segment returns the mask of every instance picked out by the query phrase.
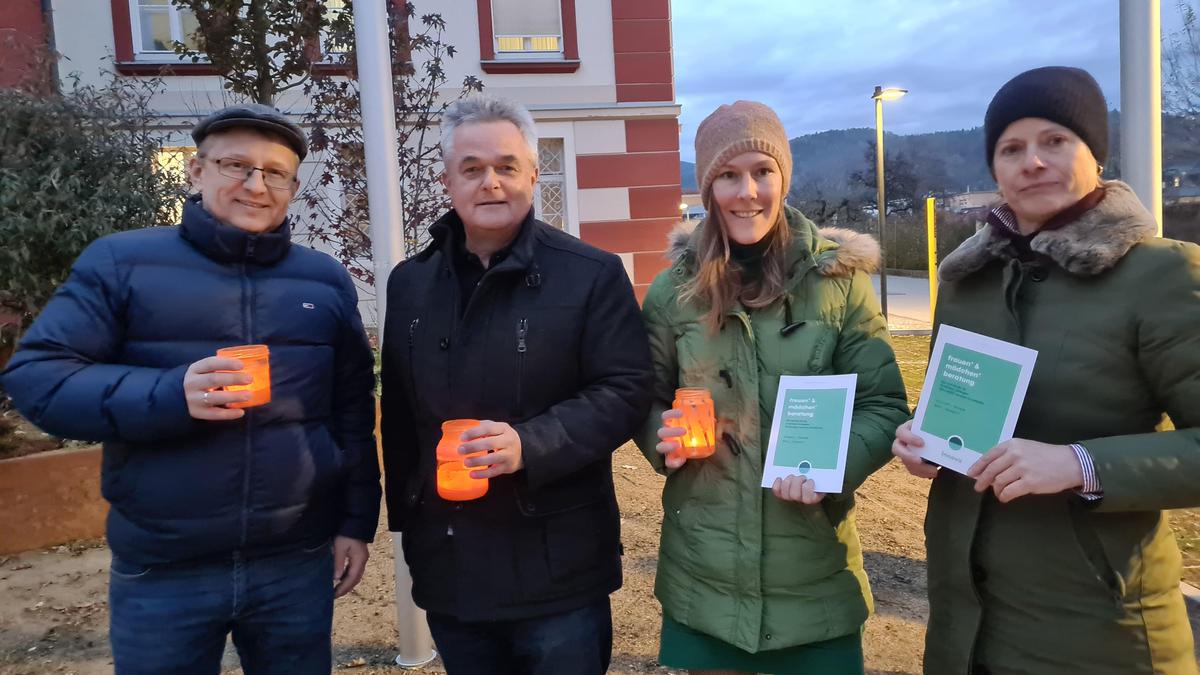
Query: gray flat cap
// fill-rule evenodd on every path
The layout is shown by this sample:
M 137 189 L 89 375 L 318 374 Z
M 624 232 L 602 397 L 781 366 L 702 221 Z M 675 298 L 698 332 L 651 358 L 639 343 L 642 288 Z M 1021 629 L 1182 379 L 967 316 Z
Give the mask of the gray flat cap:
M 306 157 L 308 150 L 307 140 L 302 130 L 282 113 L 271 107 L 256 103 L 248 103 L 224 108 L 213 113 L 201 120 L 191 132 L 192 137 L 198 146 L 210 134 L 227 129 L 243 127 L 254 128 L 272 132 L 281 136 L 302 161 Z

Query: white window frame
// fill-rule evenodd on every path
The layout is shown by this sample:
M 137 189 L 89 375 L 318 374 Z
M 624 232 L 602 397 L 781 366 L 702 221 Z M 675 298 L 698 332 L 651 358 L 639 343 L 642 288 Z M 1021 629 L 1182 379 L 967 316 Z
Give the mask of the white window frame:
M 143 49 L 142 44 L 141 5 L 139 0 L 128 0 L 132 34 L 132 47 L 135 60 L 140 61 L 165 62 L 182 62 L 185 58 L 177 54 L 173 50 L 159 51 L 148 51 Z M 182 42 L 184 37 L 180 15 L 181 9 L 169 0 L 165 7 L 168 15 L 172 40 Z M 201 62 L 205 62 L 208 60 L 202 57 Z
M 132 50 L 136 61 L 163 62 L 175 62 L 184 61 L 190 63 L 190 59 L 177 55 L 173 50 L 157 51 L 147 51 L 142 49 L 141 5 L 139 0 L 128 0 L 131 25 L 131 34 Z M 180 16 L 181 9 L 170 0 L 165 6 L 169 20 L 172 40 L 182 42 L 184 37 L 182 23 Z M 327 35 L 323 33 L 319 37 L 319 47 L 321 54 L 321 63 L 334 63 L 329 57 L 347 53 L 340 50 L 332 51 L 328 48 Z M 200 63 L 207 63 L 208 59 L 201 55 Z

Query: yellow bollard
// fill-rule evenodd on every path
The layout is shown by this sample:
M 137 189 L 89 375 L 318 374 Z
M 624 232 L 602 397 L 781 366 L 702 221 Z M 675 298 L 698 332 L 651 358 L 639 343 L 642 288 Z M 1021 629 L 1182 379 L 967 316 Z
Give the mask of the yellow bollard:
M 937 246 L 935 226 L 935 197 L 928 197 L 926 201 L 927 219 L 927 233 L 928 267 L 930 290 L 930 320 L 932 321 L 936 305 L 938 284 L 937 279 Z

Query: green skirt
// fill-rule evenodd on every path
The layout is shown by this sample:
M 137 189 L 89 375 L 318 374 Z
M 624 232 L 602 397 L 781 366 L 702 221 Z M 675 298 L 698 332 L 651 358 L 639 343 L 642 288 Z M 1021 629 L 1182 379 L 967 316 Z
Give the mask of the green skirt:
M 660 642 L 659 663 L 664 666 L 676 668 L 714 670 L 729 670 L 776 675 L 863 675 L 864 667 L 861 632 L 824 641 L 795 646 L 783 649 L 750 653 L 712 636 L 698 632 L 664 615 Z

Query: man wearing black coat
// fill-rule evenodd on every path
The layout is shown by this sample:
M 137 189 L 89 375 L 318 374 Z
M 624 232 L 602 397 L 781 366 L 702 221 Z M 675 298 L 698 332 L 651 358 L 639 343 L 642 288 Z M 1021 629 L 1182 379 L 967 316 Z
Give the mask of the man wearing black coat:
M 621 585 L 619 518 L 612 480 L 611 455 L 644 420 L 649 406 L 650 366 L 647 339 L 630 281 L 618 257 L 590 246 L 534 218 L 532 200 L 537 178 L 537 143 L 532 118 L 522 106 L 501 99 L 477 97 L 453 103 L 442 119 L 443 179 L 454 207 L 429 228 L 433 243 L 419 255 L 397 266 L 389 278 L 383 352 L 382 434 L 390 530 L 400 531 L 416 603 L 427 611 L 430 628 L 449 673 L 604 673 L 612 651 L 609 595 Z M 490 479 L 487 494 L 471 501 L 450 502 L 437 495 L 435 450 L 443 421 L 463 418 L 481 421 L 458 439 L 460 454 L 487 453 L 464 460 L 474 476 Z

